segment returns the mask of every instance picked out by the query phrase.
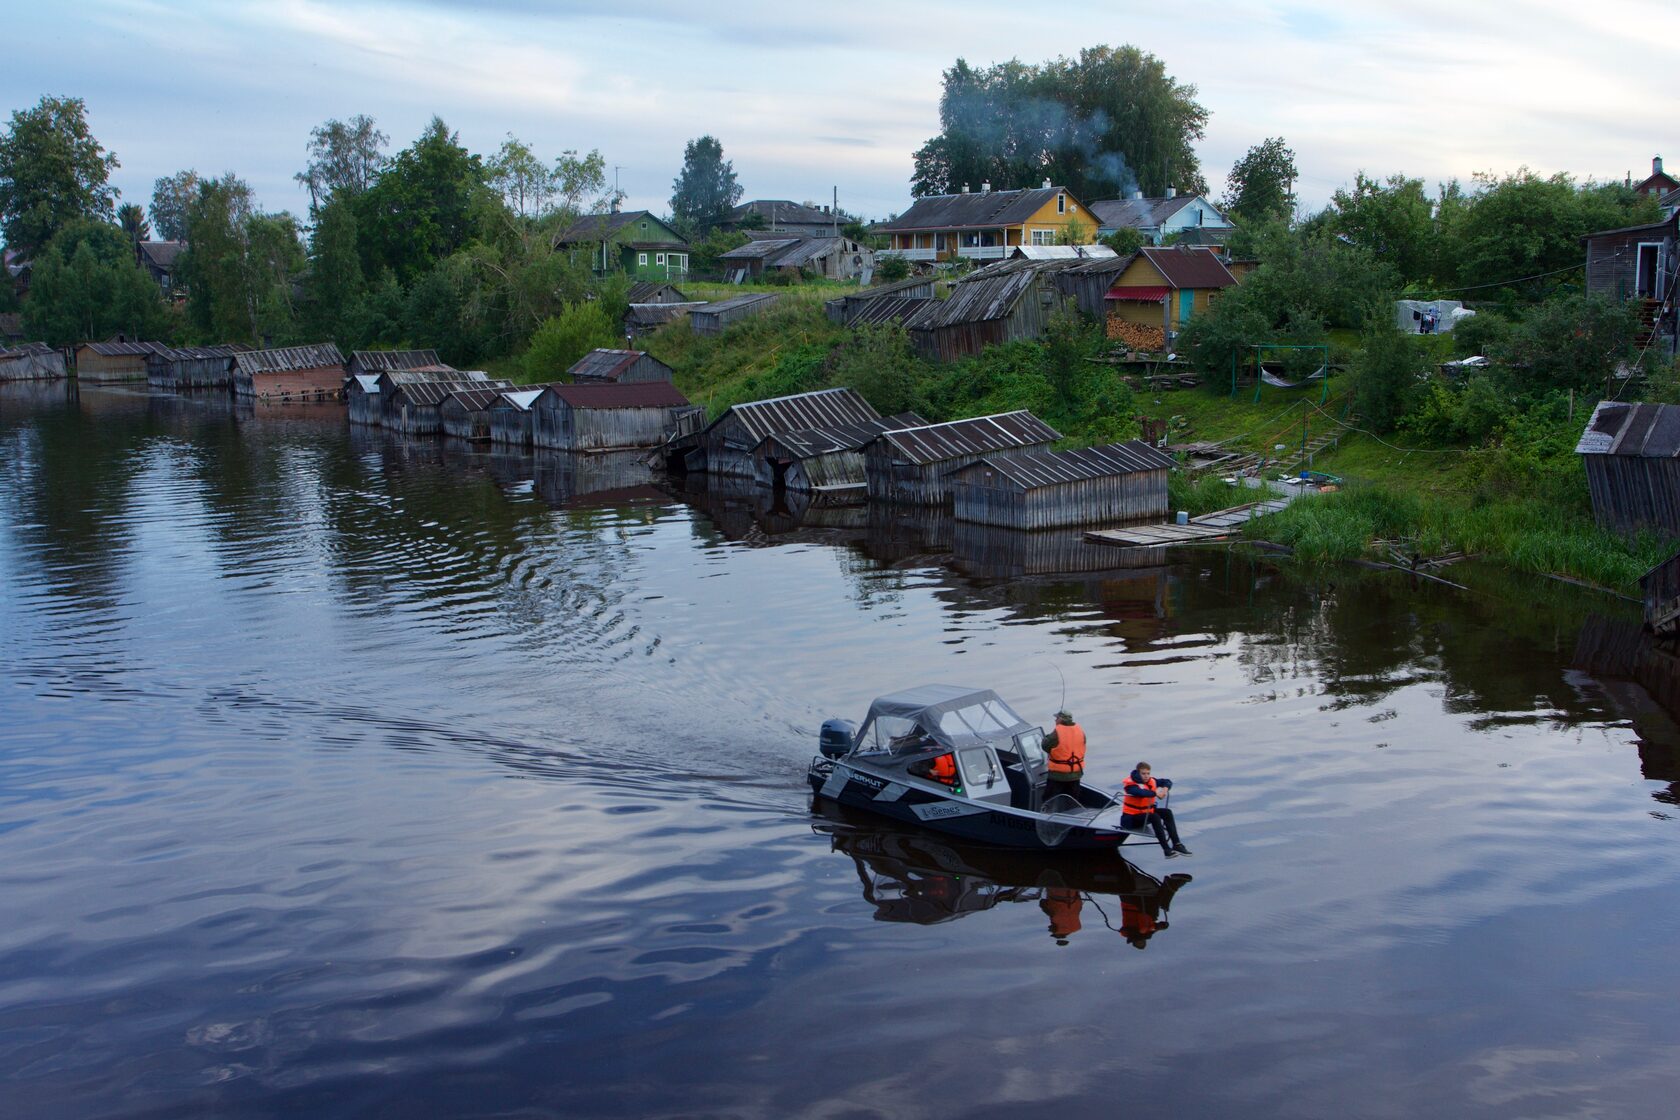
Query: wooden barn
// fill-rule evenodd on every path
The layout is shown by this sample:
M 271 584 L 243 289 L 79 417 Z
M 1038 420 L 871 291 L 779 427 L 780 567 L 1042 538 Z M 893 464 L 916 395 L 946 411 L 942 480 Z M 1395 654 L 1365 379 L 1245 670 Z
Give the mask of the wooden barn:
M 689 457 L 688 468 L 753 480 L 757 475 L 755 452 L 764 439 L 774 434 L 879 421 L 880 415 L 855 389 L 833 388 L 731 406 L 699 434 L 695 450 Z
M 336 345 L 328 343 L 247 352 L 235 355 L 234 390 L 238 395 L 268 399 L 316 399 L 336 397 L 343 391 L 344 361 Z
M 347 378 L 358 375 L 377 375 L 390 371 L 420 370 L 432 372 L 452 372 L 452 367 L 442 362 L 434 349 L 416 350 L 354 351 L 345 368 Z
M 912 411 L 889 417 L 826 427 L 774 433 L 766 437 L 753 451 L 757 481 L 762 485 L 795 492 L 829 496 L 862 495 L 866 484 L 863 448 L 884 431 L 927 425 L 927 421 Z
M 43 343 L 33 343 L 10 348 L 0 348 L 0 382 L 47 380 L 61 379 L 67 376 L 65 361 L 61 352 Z
M 702 336 L 717 335 L 732 324 L 767 311 L 776 303 L 779 297 L 768 292 L 740 296 L 691 309 L 689 319 L 693 333 Z
M 442 405 L 450 395 L 460 390 L 473 389 L 497 390 L 511 387 L 511 382 L 503 380 L 490 380 L 485 374 L 471 380 L 459 374 L 449 380 L 410 381 L 396 384 L 382 404 L 384 427 L 408 435 L 435 435 L 443 429 Z
M 1039 338 L 1064 298 L 1053 283 L 1054 262 L 1003 261 L 959 281 L 947 299 L 926 301 L 903 321 L 917 352 L 932 360 L 949 361 L 977 354 L 985 347 L 1018 340 Z
M 550 388 L 548 384 L 519 386 L 501 391 L 497 399 L 488 407 L 490 438 L 494 444 L 516 447 L 528 447 L 533 445 L 533 419 L 532 406 L 545 389 Z
M 170 349 L 161 343 L 113 340 L 104 342 L 88 342 L 75 347 L 73 354 L 77 379 L 87 381 L 146 380 L 148 375 L 146 360 L 149 355 Z
M 953 498 L 956 519 L 1019 530 L 1037 530 L 1141 520 L 1164 520 L 1168 512 L 1168 473 L 1174 460 L 1145 442 L 1137 440 L 1066 451 L 1042 450 L 980 459 L 950 473 L 948 480 Z
M 856 321 L 881 321 L 877 313 L 881 310 L 881 301 L 887 301 L 895 314 L 894 322 L 900 320 L 921 301 L 932 300 L 934 296 L 934 282 L 931 276 L 913 276 L 902 281 L 859 290 L 824 303 L 825 312 L 830 320 L 841 325 L 849 325 Z
M 882 433 L 865 450 L 867 491 L 869 499 L 909 505 L 941 505 L 951 500 L 951 472 L 983 458 L 999 459 L 1049 448 L 1062 435 L 1027 410 L 1018 411 Z
M 446 435 L 475 442 L 490 440 L 491 410 L 506 389 L 502 386 L 481 385 L 470 388 L 458 388 L 445 397 L 439 406 L 439 417 L 442 430 Z
M 1644 403 L 1607 401 L 1598 403 L 1577 446 L 1585 468 L 1595 518 L 1600 526 L 1629 536 L 1644 528 L 1680 537 L 1680 406 Z
M 588 353 L 566 371 L 575 383 L 622 383 L 673 382 L 674 372 L 669 366 L 643 351 L 599 348 Z
M 564 451 L 601 451 L 659 447 L 666 441 L 668 430 L 674 428 L 683 414 L 701 411 L 671 384 L 660 382 L 614 384 L 577 384 L 549 385 L 532 404 L 533 443 L 536 447 Z

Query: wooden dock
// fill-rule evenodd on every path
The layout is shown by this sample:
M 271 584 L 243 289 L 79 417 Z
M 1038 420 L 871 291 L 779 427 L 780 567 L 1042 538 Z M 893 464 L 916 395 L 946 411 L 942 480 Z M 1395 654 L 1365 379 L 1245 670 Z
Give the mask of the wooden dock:
M 1184 525 L 1174 523 L 1143 525 L 1089 531 L 1085 535 L 1086 540 L 1121 547 L 1160 547 L 1205 542 L 1230 536 L 1249 520 L 1280 510 L 1300 495 L 1291 495 L 1239 506 L 1194 518 Z

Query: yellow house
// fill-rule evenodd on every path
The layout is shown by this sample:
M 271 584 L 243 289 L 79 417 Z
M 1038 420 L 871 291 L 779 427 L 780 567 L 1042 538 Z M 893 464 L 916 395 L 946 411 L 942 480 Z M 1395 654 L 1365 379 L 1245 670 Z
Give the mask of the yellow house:
M 1046 181 L 1041 188 L 993 192 L 987 183 L 979 191 L 920 198 L 903 216 L 875 228 L 877 232 L 892 236 L 891 252 L 913 261 L 940 261 L 960 258 L 992 260 L 1005 258 L 1012 247 L 1026 245 L 1087 244 L 1094 240 L 1098 224 L 1095 216 L 1069 192 Z
M 1197 314 L 1205 313 L 1222 290 L 1239 282 L 1213 250 L 1197 247 L 1147 247 L 1139 250 L 1118 276 L 1105 296 L 1110 326 L 1118 322 L 1162 332 L 1162 346 Z M 1109 336 L 1118 337 L 1112 328 Z

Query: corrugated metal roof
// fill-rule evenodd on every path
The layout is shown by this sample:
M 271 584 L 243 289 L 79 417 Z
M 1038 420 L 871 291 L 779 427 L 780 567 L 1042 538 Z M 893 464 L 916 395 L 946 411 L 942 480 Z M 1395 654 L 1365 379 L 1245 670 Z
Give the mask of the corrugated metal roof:
M 611 240 L 619 233 L 642 219 L 649 220 L 674 237 L 678 236 L 675 230 L 646 210 L 587 215 L 580 218 L 556 239 L 555 244 L 561 245 Z M 678 241 L 657 243 L 660 248 L 676 247 L 680 250 L 688 247 L 679 237 Z
M 172 268 L 181 252 L 187 248 L 186 241 L 143 241 L 137 243 L 138 251 L 157 268 L 167 270 Z
M 787 249 L 797 246 L 801 241 L 797 237 L 796 238 L 774 239 L 754 240 L 719 255 L 718 260 L 750 260 L 761 259 L 775 256 Z
M 973 228 L 992 228 L 1022 223 L 1055 198 L 1063 187 L 964 193 L 924 197 L 918 200 L 901 217 L 874 227 L 879 232 Z
M 643 351 L 633 350 L 598 348 L 587 354 L 568 369 L 567 373 L 576 381 L 616 381 L 644 358 L 665 369 L 669 368 Z
M 1169 295 L 1172 289 L 1165 286 L 1138 286 L 1128 287 L 1114 286 L 1109 289 L 1104 298 L 1108 300 L 1159 303 Z
M 733 207 L 724 223 L 725 225 L 736 224 L 745 219 L 749 214 L 756 213 L 763 216 L 767 226 L 787 224 L 802 225 L 829 225 L 835 221 L 834 216 L 819 209 L 785 200 L 753 200 Z
M 894 323 L 902 321 L 931 301 L 924 297 L 884 297 L 861 302 L 848 321 L 848 325 L 872 323 Z
M 709 314 L 727 311 L 751 306 L 778 299 L 774 293 L 757 293 L 738 296 L 730 299 L 709 303 L 703 307 L 694 309 L 693 314 Z
M 86 348 L 101 356 L 108 357 L 121 357 L 144 356 L 151 354 L 167 354 L 170 348 L 159 342 L 128 342 L 109 341 L 84 343 L 76 349 Z
M 981 469 L 993 471 L 1028 490 L 1091 479 L 1172 468 L 1174 460 L 1145 441 L 1134 440 L 1067 451 L 1028 451 L 1009 456 L 982 459 L 953 473 L 962 477 Z
M 1577 453 L 1649 458 L 1680 458 L 1680 406 L 1646 403 L 1606 401 L 1597 405 L 1576 448 Z
M 733 405 L 710 426 L 715 427 L 731 414 L 738 418 L 755 443 L 769 434 L 835 426 L 879 419 L 879 413 L 854 389 L 841 387 Z
M 1089 203 L 1089 209 L 1098 220 L 1102 228 L 1157 228 L 1199 196 L 1191 193 L 1169 197 L 1134 199 L 1100 200 Z
M 913 463 L 925 465 L 963 456 L 1048 443 L 1061 438 L 1061 434 L 1026 409 L 1011 412 L 883 433 L 879 438 L 889 444 L 896 454 Z
M 483 411 L 495 403 L 500 397 L 503 390 L 498 387 L 473 387 L 475 388 L 458 389 L 446 395 L 448 399 L 453 399 L 469 412 Z
M 688 400 L 672 383 L 653 382 L 551 385 L 545 392 L 552 394 L 576 409 L 666 408 L 690 405 Z
M 765 440 L 773 440 L 796 458 L 805 458 L 841 451 L 857 450 L 885 431 L 926 426 L 927 420 L 913 412 L 907 412 L 888 417 L 826 427 L 773 433 Z
M 1215 289 L 1235 285 L 1237 281 L 1213 250 L 1205 248 L 1168 248 L 1146 247 L 1138 250 L 1167 280 L 1169 284 L 1178 289 Z
M 438 405 L 447 397 L 458 391 L 488 388 L 499 389 L 511 388 L 512 383 L 504 380 L 490 381 L 455 379 L 456 380 L 410 382 L 398 385 L 396 391 L 406 402 L 417 405 Z
M 970 278 L 956 285 L 947 299 L 921 301 L 920 306 L 904 321 L 908 330 L 932 330 L 969 323 L 1000 319 L 1008 316 L 1019 300 L 1033 287 L 1039 276 L 1037 268 L 1023 268 L 985 279 L 977 280 Z M 1010 263 L 1033 265 L 1040 262 L 1019 261 Z
M 248 375 L 267 372 L 279 372 L 344 365 L 343 357 L 334 343 L 323 343 L 311 345 L 255 351 L 235 355 L 235 360 L 240 371 Z
M 769 263 L 778 268 L 803 266 L 832 253 L 843 251 L 844 240 L 830 237 L 812 237 L 801 239 L 792 247 L 782 252 Z
M 1105 245 L 1019 245 L 1012 248 L 1011 257 L 1032 260 L 1082 260 L 1117 257 L 1118 255 L 1113 249 Z
M 355 351 L 352 355 L 352 361 L 366 371 L 377 373 L 390 370 L 405 370 L 423 367 L 436 367 L 451 368 L 440 361 L 436 350 L 426 349 L 422 350 L 399 350 Z

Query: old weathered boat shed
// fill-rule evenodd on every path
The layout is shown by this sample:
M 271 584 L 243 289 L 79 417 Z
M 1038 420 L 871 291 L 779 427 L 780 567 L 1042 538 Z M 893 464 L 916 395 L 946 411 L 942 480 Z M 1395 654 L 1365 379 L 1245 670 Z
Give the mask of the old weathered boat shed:
M 661 381 L 618 384 L 573 384 L 551 385 L 531 404 L 533 440 L 535 447 L 568 451 L 599 451 L 657 447 L 663 444 L 684 414 L 701 412 L 673 385 Z
M 1131 262 L 1132 256 L 1111 255 L 1084 259 L 1053 272 L 1053 282 L 1059 292 L 1073 300 L 1081 314 L 1100 321 L 1106 318 L 1109 306 L 1105 297 L 1120 275 Z
M 903 321 L 913 344 L 924 357 L 947 362 L 978 353 L 986 347 L 1016 340 L 1039 338 L 1064 298 L 1052 282 L 1051 275 L 1062 262 L 1015 260 L 991 265 L 958 282 L 947 299 L 926 301 Z
M 934 282 L 931 276 L 913 276 L 902 281 L 859 290 L 824 303 L 825 312 L 831 321 L 848 326 L 855 321 L 899 321 L 920 302 L 934 299 Z M 891 314 L 882 316 L 883 301 Z
M 863 491 L 866 483 L 863 447 L 885 431 L 927 425 L 927 420 L 913 412 L 854 423 L 770 434 L 754 449 L 753 456 L 758 483 L 797 492 L 837 496 Z
M 688 315 L 693 333 L 704 336 L 719 334 L 731 324 L 769 310 L 779 300 L 776 295 L 768 293 L 759 293 L 739 296 L 726 300 L 711 303 L 692 309 Z
M 489 384 L 489 374 L 479 371 L 438 370 L 428 367 L 387 370 L 375 376 L 364 374 L 350 376 L 348 390 L 352 421 L 378 426 L 394 424 L 396 390 L 401 386 L 432 381 L 441 381 L 471 387 Z M 357 393 L 362 394 L 359 407 Z
M 413 350 L 374 350 L 354 351 L 345 368 L 347 378 L 357 375 L 376 375 L 389 371 L 413 370 L 422 369 L 434 372 L 446 372 L 453 368 L 442 362 L 436 350 L 432 349 Z
M 1168 511 L 1168 472 L 1174 464 L 1169 456 L 1140 440 L 1065 451 L 1042 450 L 982 458 L 950 473 L 949 480 L 956 519 L 1015 529 L 1032 530 L 1165 518 Z
M 599 348 L 593 350 L 571 366 L 567 372 L 575 383 L 619 383 L 672 382 L 675 374 L 669 366 L 643 351 Z
M 251 348 L 236 344 L 223 344 L 209 347 L 184 347 L 154 351 L 147 359 L 148 382 L 154 387 L 175 389 L 190 388 L 227 388 L 233 381 L 236 355 Z
M 10 348 L 0 348 L 0 381 L 52 380 L 65 378 L 67 374 L 63 353 L 43 343 L 34 343 Z
M 158 342 L 136 342 L 114 339 L 109 341 L 84 343 L 74 348 L 73 355 L 78 380 L 94 381 L 143 380 L 147 378 L 146 357 L 155 353 L 167 351 L 168 347 Z
M 235 355 L 234 388 L 239 395 L 263 398 L 299 399 L 335 397 L 343 391 L 344 360 L 336 345 L 329 343 L 246 352 Z
M 1584 464 L 1595 518 L 1601 526 L 1626 535 L 1649 528 L 1680 537 L 1680 406 L 1646 403 L 1603 401 L 1595 409 L 1576 448 Z
M 1018 411 L 888 432 L 884 432 L 865 448 L 867 492 L 870 499 L 904 504 L 939 505 L 951 499 L 950 473 L 984 457 L 1002 458 L 1048 447 L 1062 435 L 1027 410 Z
M 490 439 L 491 409 L 505 390 L 501 385 L 477 385 L 471 388 L 459 388 L 448 394 L 438 406 L 440 426 L 446 435 L 472 441 L 486 441 Z
M 687 457 L 688 469 L 748 479 L 756 479 L 755 450 L 766 437 L 779 433 L 828 428 L 879 420 L 879 413 L 854 389 L 842 387 L 732 405 L 699 434 L 694 452 Z
M 399 382 L 392 388 L 383 403 L 383 424 L 389 429 L 409 435 L 437 434 L 442 428 L 441 406 L 451 394 L 461 390 L 510 388 L 512 383 L 505 380 L 494 380 L 479 371 L 462 371 L 459 375 L 447 380 L 434 380 Z M 478 373 L 477 377 L 466 377 L 467 372 Z M 381 382 L 382 397 L 386 393 Z
M 533 444 L 533 420 L 532 407 L 542 392 L 556 382 L 550 383 L 523 385 L 503 390 L 488 408 L 490 436 L 493 443 L 517 447 L 527 447 Z

